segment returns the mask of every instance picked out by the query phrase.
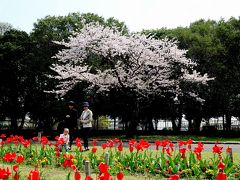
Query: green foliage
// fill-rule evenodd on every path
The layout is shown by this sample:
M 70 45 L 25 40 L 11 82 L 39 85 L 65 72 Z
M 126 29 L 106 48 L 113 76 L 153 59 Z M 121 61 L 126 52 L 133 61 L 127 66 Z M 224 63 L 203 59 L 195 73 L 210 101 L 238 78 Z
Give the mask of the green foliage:
M 4 35 L 4 33 L 12 29 L 13 29 L 12 25 L 8 23 L 2 22 L 0 22 L 0 36 Z
M 52 58 L 62 47 L 52 42 L 55 41 L 67 40 L 75 31 L 79 31 L 82 27 L 83 23 L 97 22 L 110 27 L 116 27 L 124 34 L 130 33 L 124 23 L 114 18 L 105 19 L 102 17 L 92 13 L 81 14 L 79 13 L 72 13 L 65 16 L 48 16 L 36 22 L 32 31 L 29 36 L 26 32 L 15 30 L 9 23 L 0 23 L 0 121 L 10 116 L 12 123 L 12 128 L 19 126 L 16 119 L 21 119 L 23 124 L 26 112 L 30 112 L 32 118 L 35 122 L 44 120 L 46 126 L 50 127 L 54 124 L 56 120 L 62 120 L 63 116 L 63 110 L 65 103 L 58 97 L 53 94 L 46 94 L 43 90 L 50 90 L 55 86 L 56 82 L 46 76 L 52 74 L 50 67 L 54 60 Z M 142 33 L 148 34 L 156 38 L 168 38 L 177 40 L 180 48 L 189 50 L 187 56 L 192 59 L 198 64 L 197 69 L 199 72 L 207 73 L 216 79 L 209 83 L 209 87 L 190 86 L 187 84 L 181 84 L 182 89 L 193 89 L 206 101 L 202 104 L 195 101 L 195 99 L 184 93 L 179 99 L 178 104 L 173 101 L 175 95 L 170 93 L 160 97 L 151 97 L 154 101 L 148 104 L 140 104 L 142 110 L 139 115 L 139 122 L 146 126 L 146 129 L 153 129 L 152 120 L 161 118 L 171 120 L 174 122 L 185 114 L 190 123 L 189 130 L 198 130 L 202 119 L 208 120 L 209 118 L 219 116 L 226 116 L 227 125 L 226 130 L 230 129 L 231 116 L 240 117 L 240 97 L 239 93 L 240 85 L 240 18 L 231 18 L 228 20 L 223 20 L 218 21 L 208 20 L 201 20 L 191 23 L 189 27 L 180 27 L 173 29 L 164 28 L 153 30 L 146 30 Z M 101 114 L 107 114 L 113 117 L 119 117 L 127 128 L 127 122 L 131 121 L 133 109 L 133 97 L 126 98 L 126 95 L 122 93 L 117 89 L 112 89 L 108 96 L 94 92 L 86 92 L 87 84 L 84 82 L 79 84 L 63 98 L 77 101 L 90 101 L 95 115 L 99 117 L 99 127 L 108 128 L 107 117 Z M 91 55 L 88 62 L 92 64 L 92 71 L 109 68 L 109 64 L 104 64 L 101 58 Z
M 32 42 L 28 34 L 22 31 L 15 30 L 11 30 L 6 32 L 0 39 L 0 82 L 1 86 L 0 91 L 1 94 L 0 99 L 0 104 L 2 104 L 0 111 L 3 119 L 7 116 L 12 119 L 12 128 L 16 128 L 17 124 L 17 119 L 25 117 L 26 111 L 25 107 L 30 103 L 27 100 L 34 90 L 33 88 L 36 85 L 34 79 L 33 63 Z
M 188 57 L 194 60 L 198 65 L 197 69 L 201 72 L 206 73 L 215 79 L 214 81 L 210 82 L 208 88 L 198 87 L 198 93 L 205 101 L 204 105 L 200 105 L 186 97 L 183 99 L 184 103 L 183 111 L 187 116 L 188 120 L 194 120 L 198 126 L 203 117 L 208 120 L 211 117 L 226 115 L 228 117 L 235 116 L 239 117 L 240 113 L 238 104 L 239 102 L 240 75 L 239 71 L 240 65 L 240 45 L 239 41 L 240 37 L 240 18 L 231 18 L 227 21 L 223 20 L 218 21 L 208 20 L 201 20 L 191 23 L 190 27 L 181 27 L 174 29 L 167 29 L 149 30 L 142 32 L 148 34 L 149 34 L 156 38 L 166 38 L 164 37 L 178 39 L 180 48 L 188 49 Z M 227 118 L 227 124 L 228 130 L 231 123 L 230 118 Z M 199 116 L 201 117 L 199 119 L 195 118 Z
M 99 129 L 108 129 L 110 122 L 109 121 L 109 117 L 107 116 L 99 116 L 97 120 L 97 125 Z

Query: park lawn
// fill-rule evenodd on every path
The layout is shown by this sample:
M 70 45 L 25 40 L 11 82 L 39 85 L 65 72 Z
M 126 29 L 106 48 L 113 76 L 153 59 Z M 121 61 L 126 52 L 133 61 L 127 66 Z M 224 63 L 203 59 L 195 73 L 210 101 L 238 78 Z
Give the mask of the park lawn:
M 44 167 L 42 168 L 38 168 L 38 169 L 42 174 L 44 178 L 44 180 L 64 180 L 66 179 L 69 172 L 71 172 L 70 177 L 71 180 L 74 180 L 73 175 L 73 173 L 70 168 L 64 169 L 66 168 L 58 168 L 48 167 Z M 136 175 L 125 175 L 124 178 L 126 180 L 141 180 L 154 179 L 152 180 L 158 179 L 162 179 L 159 177 L 149 176 L 140 174 Z M 28 175 L 30 171 L 34 169 L 34 167 L 30 167 L 25 165 L 20 165 L 19 167 L 21 178 L 21 180 L 26 180 Z M 7 164 L 4 164 L 0 163 L 0 167 L 9 167 L 11 170 L 11 165 Z M 94 180 L 95 178 L 96 180 L 97 174 L 92 173 L 91 176 Z M 86 176 L 84 172 L 81 172 L 81 176 L 83 180 Z M 165 179 L 164 177 L 163 179 Z
M 232 142 L 234 143 L 239 142 L 240 144 L 240 138 L 238 137 L 234 138 L 234 137 L 229 138 L 223 137 L 218 137 L 210 136 L 212 137 L 206 136 L 188 135 L 148 135 L 144 136 L 134 136 L 134 139 L 138 140 L 141 139 L 153 141 L 156 140 L 163 140 L 167 139 L 174 142 L 181 140 L 186 140 L 191 139 L 195 141 L 210 142 L 214 142 L 219 141 L 220 143 L 222 142 L 226 142 L 230 143 Z M 93 139 L 113 139 L 117 137 L 118 138 L 123 140 L 127 140 L 129 139 L 125 137 L 127 136 L 121 135 L 123 136 L 119 136 L 115 135 L 117 136 L 109 136 L 93 137 Z
M 38 168 L 39 171 L 43 173 L 42 174 L 44 178 L 44 180 L 66 180 L 67 178 L 68 173 L 71 171 L 68 167 L 68 169 L 60 168 L 44 167 L 46 168 Z M 157 176 L 148 175 L 138 174 L 134 174 L 132 175 L 126 175 L 124 176 L 124 180 L 165 180 L 168 178 Z M 35 168 L 31 167 L 25 165 L 21 165 L 19 171 L 20 169 L 20 180 L 26 180 L 28 175 L 30 171 L 34 169 Z M 188 177 L 186 178 L 181 178 L 181 180 L 196 180 L 196 177 Z M 11 165 L 1 164 L 0 162 L 0 166 L 3 167 L 9 167 L 11 170 Z M 97 174 L 92 173 L 91 176 L 94 180 L 97 179 Z M 83 171 L 82 173 L 81 171 L 81 179 L 83 179 L 84 180 L 86 176 Z M 70 176 L 70 180 L 74 180 L 73 176 L 73 172 L 71 172 Z M 200 177 L 197 179 L 202 180 L 205 178 Z M 116 180 L 116 177 L 112 177 L 115 179 L 113 180 Z
M 203 150 L 202 155 L 202 159 L 208 161 L 212 158 L 214 157 L 213 153 L 209 151 L 210 152 L 207 152 Z M 240 149 L 239 152 L 233 152 L 233 160 L 235 164 L 240 164 Z M 97 156 L 101 156 L 103 153 L 104 152 L 101 146 L 97 146 L 97 150 L 96 154 Z M 153 149 L 149 149 L 144 151 L 148 151 L 148 153 L 152 153 L 152 156 L 155 156 L 158 152 L 158 151 Z M 126 154 L 130 154 L 129 148 L 125 147 L 124 146 L 122 153 Z M 91 148 L 90 147 L 90 151 L 84 152 L 82 153 L 84 153 L 83 157 L 87 158 L 89 153 L 91 152 Z M 118 152 L 117 148 L 112 148 L 112 151 L 113 153 Z M 173 155 L 177 153 L 178 153 L 177 147 L 174 149 L 176 149 L 173 153 Z M 222 156 L 224 157 L 226 156 L 226 152 L 222 152 Z M 71 149 L 73 149 L 72 152 L 74 152 L 76 147 L 75 146 Z M 109 149 L 106 151 L 105 152 L 109 151 Z M 136 152 L 136 150 L 133 151 Z M 161 151 L 160 149 L 159 151 Z M 217 158 L 217 155 L 216 156 Z
M 40 167 L 38 168 L 46 180 L 65 180 L 69 172 L 71 172 L 71 180 L 73 180 L 73 173 L 71 169 L 70 168 L 56 167 L 50 166 Z M 148 174 L 137 174 L 139 173 L 132 174 L 124 172 L 125 176 L 124 180 L 154 180 L 167 179 L 158 175 L 159 176 L 155 176 Z M 32 166 L 28 166 L 24 164 L 19 165 L 19 169 L 21 172 L 21 179 L 27 179 L 28 173 L 29 175 L 30 170 L 32 170 L 35 168 Z M 211 161 L 209 160 L 214 157 L 212 152 L 205 152 L 203 151 L 202 155 L 202 159 L 204 160 Z M 235 165 L 240 163 L 240 157 L 239 153 L 233 153 L 233 157 Z M 103 151 L 101 146 L 97 146 L 97 150 L 96 155 L 98 156 L 102 155 L 104 151 Z M 8 164 L 0 163 L 0 167 L 7 167 L 11 168 L 14 164 Z M 149 149 L 147 153 L 152 153 L 152 155 L 154 155 L 158 153 L 158 151 Z M 128 149 L 129 148 L 123 148 L 123 149 L 122 153 L 126 154 L 130 153 Z M 88 157 L 88 155 L 91 151 L 91 150 L 87 152 L 83 152 L 83 157 Z M 184 180 L 191 179 L 193 180 L 197 178 L 192 177 L 192 178 L 188 177 L 189 178 L 180 178 Z M 37 148 L 37 149 L 41 147 L 40 145 L 34 144 L 33 147 Z M 81 173 L 82 179 L 84 179 L 86 173 L 82 172 Z M 74 151 L 76 147 L 74 145 L 72 152 L 69 152 L 75 155 Z M 91 176 L 95 179 L 96 179 L 97 175 L 93 173 Z M 113 153 L 114 153 L 116 149 L 112 148 Z M 225 152 L 221 154 L 225 157 Z M 179 152 L 178 151 L 177 149 L 174 153 L 175 153 Z M 199 177 L 198 179 L 204 179 L 200 177 Z

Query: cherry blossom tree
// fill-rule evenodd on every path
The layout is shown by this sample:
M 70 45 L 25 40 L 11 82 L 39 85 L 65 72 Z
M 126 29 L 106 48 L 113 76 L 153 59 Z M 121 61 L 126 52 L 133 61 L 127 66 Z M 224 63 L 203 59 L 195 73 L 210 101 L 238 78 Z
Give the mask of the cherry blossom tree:
M 135 96 L 134 106 L 138 109 L 139 100 L 150 101 L 149 96 L 153 97 L 167 92 L 171 92 L 178 95 L 185 92 L 181 85 L 184 82 L 202 84 L 206 84 L 210 79 L 206 74 L 202 75 L 193 69 L 198 65 L 185 56 L 186 50 L 178 49 L 176 41 L 166 39 L 160 40 L 140 34 L 134 34 L 124 35 L 116 29 L 102 26 L 102 25 L 90 23 L 85 25 L 81 31 L 71 36 L 67 42 L 55 42 L 65 46 L 66 48 L 56 54 L 57 63 L 53 64 L 52 68 L 58 75 L 54 77 L 60 81 L 60 83 L 54 92 L 63 95 L 74 87 L 78 83 L 85 80 L 91 84 L 90 89 L 98 87 L 98 91 L 108 91 L 114 88 L 119 89 L 128 95 L 130 94 Z M 100 66 L 93 72 L 94 66 L 92 63 L 92 58 L 97 58 L 99 62 Z M 188 89 L 187 93 L 191 96 L 197 96 L 193 89 Z

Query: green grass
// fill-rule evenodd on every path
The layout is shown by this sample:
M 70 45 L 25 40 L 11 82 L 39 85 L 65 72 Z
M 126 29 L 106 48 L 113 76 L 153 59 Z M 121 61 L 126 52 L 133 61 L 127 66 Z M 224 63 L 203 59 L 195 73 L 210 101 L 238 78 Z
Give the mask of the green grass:
M 40 170 L 45 178 L 45 180 L 65 180 L 69 172 L 71 172 L 71 180 L 73 180 L 73 173 L 71 169 L 69 168 L 58 167 L 56 168 L 52 166 L 48 166 L 46 167 L 39 167 L 38 170 Z M 126 174 L 124 180 L 154 180 L 167 179 L 159 176 L 160 175 L 155 176 L 147 174 L 140 174 L 134 173 L 136 174 Z M 20 164 L 21 178 L 22 180 L 27 179 L 28 173 L 29 175 L 30 170 L 32 170 L 35 168 L 32 166 L 28 166 L 24 164 L 22 164 L 21 166 Z M 212 152 L 203 152 L 202 155 L 203 160 L 205 160 L 209 161 L 213 156 Z M 233 153 L 234 164 L 235 163 L 236 164 L 240 163 L 240 158 L 239 153 Z M 97 156 L 100 156 L 103 152 L 102 148 L 101 147 L 97 147 L 98 149 L 96 153 Z M 0 163 L 0 167 L 7 167 L 11 168 L 12 165 L 8 164 Z M 148 150 L 148 152 L 152 152 L 152 156 L 153 155 L 159 152 L 155 150 Z M 129 152 L 128 148 L 124 148 L 122 153 L 126 153 L 128 154 Z M 88 155 L 90 152 L 91 151 L 85 152 L 84 153 L 84 157 L 88 157 Z M 93 173 L 90 175 L 95 179 L 96 179 L 97 175 Z M 81 172 L 82 179 L 86 178 L 85 177 L 85 173 Z M 35 144 L 34 146 L 37 146 L 37 148 L 40 148 L 40 146 Z M 225 154 L 227 153 L 222 153 L 223 156 L 227 155 Z M 192 180 L 196 179 L 193 176 Z M 203 179 L 201 177 L 197 179 Z M 191 180 L 191 178 L 187 178 L 187 179 Z M 75 146 L 72 150 L 74 151 Z M 114 180 L 117 178 L 113 177 L 115 178 Z M 177 149 L 176 152 L 177 154 Z
M 58 168 L 47 167 L 43 168 L 38 168 L 38 170 L 42 172 L 42 174 L 45 178 L 45 180 L 65 180 L 68 174 L 71 170 L 70 168 L 65 169 L 63 168 Z M 128 175 L 124 176 L 124 180 L 146 180 L 150 179 L 153 180 L 162 179 L 159 177 L 149 176 L 140 174 L 136 174 L 134 175 Z M 34 169 L 35 168 L 24 165 L 20 165 L 19 167 L 21 178 L 21 180 L 26 180 L 28 175 L 30 171 Z M 11 170 L 11 165 L 7 164 L 1 164 L 0 162 L 0 167 L 9 167 Z M 86 176 L 84 172 L 81 172 L 81 179 L 85 179 Z M 96 179 L 97 175 L 93 173 L 92 172 L 91 177 L 94 179 Z M 71 180 L 73 180 L 73 172 L 71 172 L 70 177 Z M 164 177 L 163 179 L 165 179 Z
M 71 172 L 71 180 L 73 180 L 73 173 L 70 168 L 56 167 L 52 166 L 48 166 L 46 167 L 40 167 L 38 168 L 43 174 L 46 180 L 65 180 L 67 176 L 68 173 Z M 158 176 L 154 176 L 147 174 L 141 174 L 135 173 L 133 174 L 125 174 L 125 176 L 124 180 L 154 180 L 167 179 L 162 177 Z M 24 164 L 23 164 L 19 166 L 20 168 L 22 180 L 26 180 L 29 173 L 31 169 L 32 170 L 35 168 L 32 166 L 28 166 Z M 213 156 L 212 152 L 207 152 L 203 151 L 202 156 L 203 160 L 211 161 L 209 160 L 214 157 Z M 233 153 L 234 164 L 239 164 L 240 162 L 240 158 L 239 153 Z M 102 147 L 98 146 L 98 149 L 96 153 L 97 156 L 101 156 L 103 152 Z M 32 148 L 36 149 L 35 148 L 39 150 L 42 147 L 38 144 L 34 144 L 33 143 Z M 159 152 L 155 150 L 147 150 L 147 151 L 152 153 L 153 156 Z M 9 164 L 0 163 L 0 167 L 7 167 L 5 166 L 11 167 L 11 165 Z M 124 148 L 122 153 L 126 154 L 130 153 L 128 149 L 129 148 Z M 86 152 L 83 152 L 84 159 L 87 159 L 88 155 L 90 151 Z M 93 173 L 92 175 L 93 179 L 96 179 L 97 175 Z M 82 178 L 83 180 L 85 176 L 84 172 L 81 172 Z M 72 152 L 69 152 L 74 154 L 74 149 L 76 148 L 74 145 Z M 167 136 L 161 136 L 165 138 L 163 139 L 168 139 Z M 225 152 L 221 154 L 224 156 L 227 154 Z M 192 180 L 196 179 L 196 177 L 194 178 L 193 176 Z M 188 178 L 184 180 L 191 179 L 192 178 Z M 201 177 L 197 179 L 203 179 Z M 187 139 L 189 138 L 184 137 Z M 158 139 L 162 140 L 159 138 L 158 138 Z M 113 177 L 115 178 L 114 180 L 117 178 Z M 180 138 L 183 139 L 185 138 Z M 176 152 L 177 154 L 177 149 Z
M 134 139 L 140 140 L 138 139 L 152 140 L 156 140 L 156 139 L 160 140 L 169 139 L 170 141 L 174 141 L 185 140 L 191 139 L 195 141 L 209 141 L 216 142 L 216 141 L 223 142 L 239 142 L 240 144 L 240 138 L 234 138 L 216 137 L 200 136 L 194 135 L 149 135 L 145 136 L 135 136 Z M 124 136 L 103 136 L 99 137 L 94 137 L 92 138 L 99 139 L 113 139 L 117 137 L 117 138 L 125 140 L 127 140 L 129 139 Z

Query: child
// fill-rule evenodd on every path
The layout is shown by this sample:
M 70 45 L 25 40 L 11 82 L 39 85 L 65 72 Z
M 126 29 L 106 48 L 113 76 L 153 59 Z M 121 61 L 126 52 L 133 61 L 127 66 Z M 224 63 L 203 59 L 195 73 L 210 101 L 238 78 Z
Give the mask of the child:
M 66 151 L 68 151 L 69 147 L 68 146 L 70 137 L 69 134 L 69 129 L 68 128 L 64 128 L 64 131 L 62 135 L 61 133 L 59 139 L 61 139 L 65 142 L 61 145 L 60 144 L 60 149 L 61 151 L 63 146 Z

